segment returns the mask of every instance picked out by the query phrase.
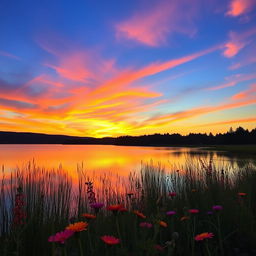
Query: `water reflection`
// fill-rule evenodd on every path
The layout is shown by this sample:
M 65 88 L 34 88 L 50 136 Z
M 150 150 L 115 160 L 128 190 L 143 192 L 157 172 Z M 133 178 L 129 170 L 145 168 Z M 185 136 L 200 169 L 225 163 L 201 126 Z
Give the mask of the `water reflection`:
M 243 157 L 236 155 L 218 151 L 206 150 L 202 148 L 174 147 L 146 147 L 124 146 L 100 145 L 0 145 L 0 163 L 8 171 L 18 166 L 25 166 L 29 161 L 34 160 L 38 166 L 48 169 L 58 168 L 60 166 L 72 176 L 76 175 L 77 165 L 83 163 L 83 167 L 87 172 L 93 174 L 97 173 L 99 174 L 107 172 L 121 176 L 128 176 L 131 171 L 136 171 L 140 169 L 142 163 L 147 163 L 151 161 L 155 163 L 160 163 L 169 171 L 177 168 L 181 168 L 189 162 L 195 164 L 200 159 L 207 162 L 211 159 L 217 168 L 225 168 L 227 165 L 232 168 L 243 167 L 249 163 L 256 165 L 256 160 L 249 157 Z

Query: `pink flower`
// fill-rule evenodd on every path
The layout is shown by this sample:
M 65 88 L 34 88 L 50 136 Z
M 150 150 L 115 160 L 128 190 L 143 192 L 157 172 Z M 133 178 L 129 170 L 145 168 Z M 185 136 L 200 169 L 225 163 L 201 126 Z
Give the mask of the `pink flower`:
M 223 207 L 220 205 L 215 205 L 211 208 L 215 211 L 219 211 L 223 210 Z
M 204 232 L 206 233 L 203 233 L 196 235 L 194 239 L 197 241 L 201 241 L 205 239 L 213 238 L 214 234 L 212 233 Z
M 71 230 L 64 230 L 64 231 L 56 233 L 56 234 L 49 237 L 48 240 L 50 242 L 58 242 L 64 244 L 66 240 L 72 236 L 73 236 L 73 235 L 75 232 Z
M 138 225 L 141 227 L 146 228 L 152 228 L 152 224 L 147 222 L 142 222 Z
M 197 209 L 189 209 L 188 211 L 190 212 L 188 213 L 195 214 L 199 213 L 199 210 Z
M 176 211 L 170 211 L 166 212 L 166 215 L 171 216 L 176 214 Z

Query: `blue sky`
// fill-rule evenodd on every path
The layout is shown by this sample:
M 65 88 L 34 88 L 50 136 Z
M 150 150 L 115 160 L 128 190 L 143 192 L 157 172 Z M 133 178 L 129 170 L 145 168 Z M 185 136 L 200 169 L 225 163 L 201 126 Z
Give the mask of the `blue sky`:
M 0 29 L 2 34 L 0 44 L 0 120 L 1 130 L 18 131 L 25 131 L 100 137 L 107 136 L 132 135 L 172 132 L 186 134 L 190 132 L 223 132 L 232 127 L 242 126 L 251 130 L 256 124 L 256 74 L 255 69 L 256 59 L 254 52 L 256 52 L 256 4 L 254 0 L 211 0 L 206 2 L 202 0 L 118 1 L 88 1 L 27 1 L 1 1 Z

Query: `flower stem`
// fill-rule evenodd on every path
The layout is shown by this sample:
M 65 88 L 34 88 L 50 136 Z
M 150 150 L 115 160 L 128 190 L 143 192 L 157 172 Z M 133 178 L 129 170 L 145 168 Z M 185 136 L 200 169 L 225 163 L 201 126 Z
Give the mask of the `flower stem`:
M 223 244 L 222 239 L 221 229 L 220 220 L 220 216 L 218 213 L 217 217 L 218 227 L 218 236 L 219 240 L 220 252 L 222 254 L 219 254 L 223 256 L 224 254 Z
M 80 237 L 79 236 L 78 240 L 80 252 L 80 256 L 84 256 L 83 251 L 82 245 Z

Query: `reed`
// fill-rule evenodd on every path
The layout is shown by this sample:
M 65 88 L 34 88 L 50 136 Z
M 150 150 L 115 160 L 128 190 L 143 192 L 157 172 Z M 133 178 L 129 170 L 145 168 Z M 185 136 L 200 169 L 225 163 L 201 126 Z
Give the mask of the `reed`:
M 188 163 L 180 169 L 173 167 L 168 173 L 163 166 L 151 163 L 142 165 L 139 172 L 130 173 L 129 177 L 120 177 L 110 173 L 88 176 L 82 165 L 77 167 L 77 176 L 71 178 L 61 167 L 56 170 L 46 170 L 32 162 L 23 167 L 8 172 L 2 167 L 0 182 L 0 254 L 5 256 L 14 255 L 82 255 L 144 255 L 240 255 L 244 254 L 253 255 L 256 249 L 254 242 L 256 238 L 256 207 L 255 202 L 256 186 L 256 168 L 252 164 L 236 170 L 226 169 L 217 169 L 212 161 L 207 163 L 199 160 L 197 164 Z M 57 242 L 48 242 L 49 237 L 65 229 L 68 225 L 79 222 L 87 222 L 88 226 L 84 231 L 77 231 L 63 243 Z M 104 204 L 103 208 L 93 208 L 89 205 L 94 202 Z M 82 217 L 83 212 L 93 214 L 96 218 Z M 118 239 L 105 237 L 105 235 L 113 236 Z

